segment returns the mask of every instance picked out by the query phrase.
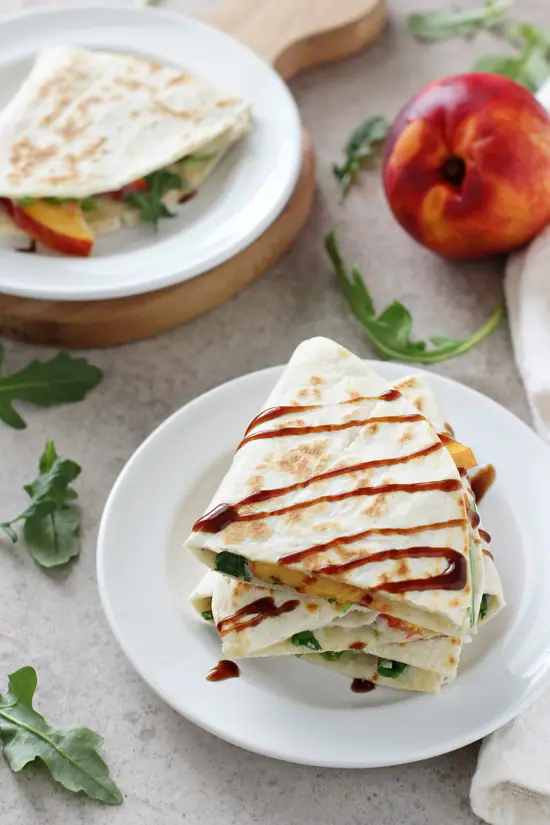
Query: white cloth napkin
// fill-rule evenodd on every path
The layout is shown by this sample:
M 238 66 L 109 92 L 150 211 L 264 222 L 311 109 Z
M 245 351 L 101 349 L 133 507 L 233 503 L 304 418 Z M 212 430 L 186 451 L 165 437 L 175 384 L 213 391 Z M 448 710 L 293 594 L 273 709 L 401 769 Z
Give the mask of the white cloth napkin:
M 471 803 L 474 813 L 492 825 L 550 825 L 550 694 L 546 693 L 531 709 L 486 739 L 482 746 L 471 788 Z M 506 266 L 505 287 L 506 301 L 516 362 L 524 383 L 536 430 L 550 444 L 550 226 L 525 249 L 511 256 Z M 550 111 L 550 80 L 536 95 L 540 102 Z

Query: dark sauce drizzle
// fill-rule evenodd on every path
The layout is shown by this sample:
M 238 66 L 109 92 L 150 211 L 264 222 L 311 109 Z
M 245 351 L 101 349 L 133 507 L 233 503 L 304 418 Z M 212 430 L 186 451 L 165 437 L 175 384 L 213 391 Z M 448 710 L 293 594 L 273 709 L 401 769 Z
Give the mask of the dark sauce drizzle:
M 37 244 L 36 240 L 30 238 L 29 246 L 21 248 L 17 248 L 16 251 L 21 252 L 19 253 L 33 254 L 37 252 Z
M 300 600 L 289 600 L 278 606 L 277 606 L 273 597 L 262 597 L 251 602 L 245 605 L 234 613 L 218 622 L 216 627 L 221 637 L 230 632 L 240 632 L 246 629 L 254 627 L 260 624 L 264 619 L 272 617 L 277 617 L 286 613 L 290 612 L 299 606 Z
M 471 479 L 471 485 L 476 502 L 481 501 L 484 496 L 496 480 L 496 472 L 494 466 L 489 464 L 479 469 Z
M 372 681 L 356 678 L 351 682 L 351 690 L 356 693 L 364 693 L 373 691 L 376 686 Z
M 230 660 L 220 660 L 217 664 L 206 676 L 206 680 L 213 682 L 216 682 L 239 677 L 240 673 L 238 665 L 234 662 Z

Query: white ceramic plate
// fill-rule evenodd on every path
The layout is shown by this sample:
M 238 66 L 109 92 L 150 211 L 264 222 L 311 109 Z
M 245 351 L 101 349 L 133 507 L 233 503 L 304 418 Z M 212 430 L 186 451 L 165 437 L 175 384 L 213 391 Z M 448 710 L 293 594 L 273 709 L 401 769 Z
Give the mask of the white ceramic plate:
M 29 71 L 36 52 L 53 45 L 74 44 L 100 49 L 130 52 L 191 71 L 218 86 L 251 101 L 254 119 L 254 131 L 232 149 L 194 199 L 178 208 L 178 217 L 161 221 L 158 234 L 145 226 L 123 230 L 99 239 L 89 260 L 51 254 L 22 255 L 13 249 L 22 244 L 3 241 L 0 250 L 0 293 L 55 300 L 86 300 L 105 299 L 147 292 L 189 279 L 234 256 L 257 238 L 274 220 L 286 204 L 297 180 L 301 161 L 300 117 L 293 99 L 282 79 L 262 60 L 230 36 L 189 17 L 149 8 L 94 7 L 78 9 L 38 10 L 0 19 L 0 109 L 9 101 Z
M 369 767 L 396 764 L 426 758 L 457 748 L 488 734 L 521 712 L 550 682 L 550 547 L 547 500 L 550 483 L 550 452 L 531 430 L 500 405 L 472 390 L 435 374 L 428 377 L 460 439 L 473 447 L 479 461 L 495 463 L 498 480 L 482 502 L 483 521 L 490 534 L 508 605 L 464 650 L 457 680 L 435 697 L 380 688 L 367 695 L 352 694 L 348 680 L 288 657 L 241 661 L 241 678 L 220 683 L 205 682 L 205 675 L 221 656 L 217 634 L 194 617 L 185 600 L 205 569 L 181 546 L 193 522 L 207 506 L 249 421 L 260 409 L 283 368 L 272 368 L 236 379 L 196 399 L 168 419 L 144 442 L 123 470 L 108 499 L 99 532 L 98 573 L 100 592 L 107 618 L 124 652 L 149 685 L 176 710 L 207 730 L 241 747 L 285 760 L 329 767 Z M 410 367 L 374 361 L 374 368 L 391 381 L 411 373 Z

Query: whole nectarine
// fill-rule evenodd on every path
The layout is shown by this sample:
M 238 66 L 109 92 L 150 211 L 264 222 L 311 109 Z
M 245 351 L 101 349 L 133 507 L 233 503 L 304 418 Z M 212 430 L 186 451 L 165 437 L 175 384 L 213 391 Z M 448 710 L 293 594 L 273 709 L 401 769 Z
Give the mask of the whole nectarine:
M 443 78 L 428 85 L 403 108 L 392 126 L 386 146 L 383 176 L 385 192 L 394 215 L 399 222 L 416 240 L 442 255 L 451 258 L 472 258 L 508 251 L 529 241 L 550 221 L 550 117 L 529 91 L 506 77 L 484 73 L 472 73 Z

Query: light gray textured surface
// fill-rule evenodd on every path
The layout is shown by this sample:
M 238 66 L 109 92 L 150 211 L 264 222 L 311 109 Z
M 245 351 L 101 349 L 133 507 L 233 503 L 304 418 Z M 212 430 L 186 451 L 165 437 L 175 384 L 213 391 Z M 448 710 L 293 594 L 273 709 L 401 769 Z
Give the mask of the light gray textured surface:
M 478 821 L 469 811 L 468 794 L 477 751 L 476 745 L 440 758 L 408 766 L 359 772 L 321 770 L 283 764 L 247 753 L 213 738 L 168 709 L 137 677 L 117 647 L 100 609 L 95 580 L 95 542 L 101 511 L 110 488 L 126 460 L 150 431 L 180 405 L 219 383 L 249 371 L 285 361 L 299 340 L 320 333 L 335 338 L 358 353 L 371 354 L 335 285 L 323 251 L 322 237 L 337 220 L 346 257 L 359 263 L 380 306 L 399 297 L 414 313 L 417 333 L 469 334 L 487 318 L 501 292 L 501 265 L 496 261 L 473 265 L 452 265 L 436 259 L 408 239 L 390 217 L 376 173 L 365 173 L 343 207 L 338 205 L 330 167 L 350 129 L 367 116 L 381 113 L 391 116 L 407 97 L 436 76 L 464 70 L 490 46 L 488 39 L 426 47 L 413 42 L 404 27 L 406 13 L 424 4 L 411 0 L 392 0 L 390 25 L 377 45 L 352 60 L 302 76 L 291 84 L 317 146 L 319 191 L 311 221 L 291 253 L 247 291 L 206 316 L 155 340 L 91 354 L 92 360 L 105 369 L 105 382 L 83 403 L 51 410 L 24 410 L 29 426 L 23 433 L 0 427 L 0 518 L 17 512 L 25 500 L 21 485 L 32 478 L 45 437 L 54 437 L 60 452 L 84 465 L 79 489 L 84 517 L 84 545 L 81 559 L 67 570 L 48 575 L 37 568 L 23 551 L 0 539 L 0 686 L 8 672 L 29 663 L 39 672 L 38 707 L 58 723 L 80 722 L 102 732 L 109 764 L 127 799 L 120 809 L 111 809 L 56 789 L 41 770 L 30 769 L 15 777 L 0 763 L 0 820 L 3 825 L 111 825 L 173 825 L 180 822 L 231 825 L 337 822 L 376 825 L 471 825 Z M 484 392 L 527 419 L 527 407 L 514 364 L 506 326 L 466 357 L 437 366 L 437 370 Z M 6 363 L 9 371 L 48 351 L 7 343 Z M 196 14 L 216 6 L 215 1 L 176 0 L 166 5 Z M 543 24 L 543 3 L 520 1 L 518 16 Z M 39 3 L 1 0 L 2 11 Z M 429 7 L 446 7 L 446 0 L 430 0 Z

